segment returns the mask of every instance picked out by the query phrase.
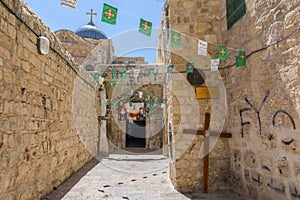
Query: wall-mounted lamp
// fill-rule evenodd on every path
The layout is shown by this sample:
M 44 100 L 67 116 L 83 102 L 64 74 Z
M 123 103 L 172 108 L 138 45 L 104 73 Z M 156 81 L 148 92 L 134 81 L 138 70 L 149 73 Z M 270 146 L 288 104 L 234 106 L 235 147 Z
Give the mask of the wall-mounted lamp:
M 43 36 L 39 36 L 37 41 L 37 45 L 39 53 L 44 55 L 49 53 L 50 42 L 49 42 L 48 38 L 47 38 Z

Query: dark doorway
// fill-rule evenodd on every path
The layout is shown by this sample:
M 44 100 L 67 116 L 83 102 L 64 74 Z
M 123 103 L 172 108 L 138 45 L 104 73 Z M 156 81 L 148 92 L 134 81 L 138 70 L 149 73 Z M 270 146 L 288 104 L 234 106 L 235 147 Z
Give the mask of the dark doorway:
M 146 146 L 146 132 L 145 130 L 146 124 L 145 120 L 135 120 L 131 121 L 127 120 L 126 125 L 126 147 L 129 148 L 145 148 Z

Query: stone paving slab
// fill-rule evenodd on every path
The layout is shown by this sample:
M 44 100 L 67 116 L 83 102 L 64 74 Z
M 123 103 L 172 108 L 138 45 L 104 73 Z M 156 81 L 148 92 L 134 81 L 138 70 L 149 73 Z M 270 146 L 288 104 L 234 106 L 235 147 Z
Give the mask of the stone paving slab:
M 232 191 L 221 191 L 213 193 L 205 194 L 201 192 L 196 192 L 183 194 L 174 189 L 169 177 L 169 159 L 160 155 L 124 155 L 112 154 L 107 157 L 102 159 L 95 167 L 83 176 L 80 180 L 62 199 L 65 200 L 103 200 L 101 199 L 110 200 L 187 200 L 191 199 L 196 200 L 200 199 L 219 200 L 225 199 L 236 200 L 248 200 Z M 53 199 L 53 192 L 51 196 L 46 197 L 45 199 Z M 56 191 L 59 193 L 60 189 Z

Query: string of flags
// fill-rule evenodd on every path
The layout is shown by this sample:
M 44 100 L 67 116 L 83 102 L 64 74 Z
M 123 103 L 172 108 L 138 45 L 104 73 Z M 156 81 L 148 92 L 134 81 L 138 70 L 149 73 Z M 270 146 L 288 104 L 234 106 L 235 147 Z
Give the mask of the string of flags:
M 228 58 L 228 47 L 223 46 L 219 45 L 221 46 L 218 46 L 218 61 L 215 59 L 214 58 L 211 62 L 211 71 L 217 71 L 219 66 L 220 60 L 227 60 Z M 175 46 L 181 46 L 182 41 L 181 40 L 181 34 L 182 33 L 171 30 L 170 33 L 170 43 Z M 246 66 L 246 58 L 247 60 L 246 52 L 242 51 L 239 51 L 238 55 L 236 57 L 236 65 L 237 67 Z M 198 40 L 198 55 L 200 55 L 207 56 L 208 42 L 202 40 Z M 191 67 L 190 65 L 192 65 L 191 63 L 187 63 L 187 68 L 190 67 L 187 70 L 188 73 L 192 73 Z
M 116 25 L 117 21 L 118 12 L 118 8 L 117 8 L 103 2 L 103 7 L 101 21 L 107 23 L 111 25 Z M 217 71 L 219 66 L 220 60 L 228 60 L 228 48 L 224 46 L 218 46 L 218 62 L 215 58 L 211 62 L 211 71 Z M 151 36 L 152 30 L 152 22 L 148 21 L 144 19 L 140 18 L 139 28 L 139 32 L 147 36 Z M 182 46 L 182 40 L 181 33 L 171 30 L 170 33 L 170 43 L 175 46 Z M 246 52 L 240 50 L 236 58 L 236 67 L 241 67 L 246 65 L 246 58 L 247 60 Z M 208 42 L 198 39 L 198 55 L 207 56 Z M 75 9 L 77 4 L 77 0 L 61 0 L 61 5 L 69 7 Z M 193 73 L 194 63 L 187 63 L 187 73 Z M 148 76 L 154 76 L 154 70 L 149 69 Z M 172 71 L 171 68 L 166 71 L 169 73 Z M 124 73 L 122 78 L 126 78 L 126 73 Z M 139 74 L 134 74 L 137 76 Z

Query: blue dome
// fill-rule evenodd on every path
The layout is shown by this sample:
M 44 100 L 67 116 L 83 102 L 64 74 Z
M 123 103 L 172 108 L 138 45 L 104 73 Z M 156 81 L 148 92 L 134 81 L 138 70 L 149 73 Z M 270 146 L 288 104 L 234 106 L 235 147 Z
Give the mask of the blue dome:
M 101 31 L 98 27 L 93 24 L 89 23 L 89 24 L 83 26 L 79 28 L 74 33 L 83 38 L 89 38 L 97 40 L 104 39 L 108 39 L 104 32 Z

